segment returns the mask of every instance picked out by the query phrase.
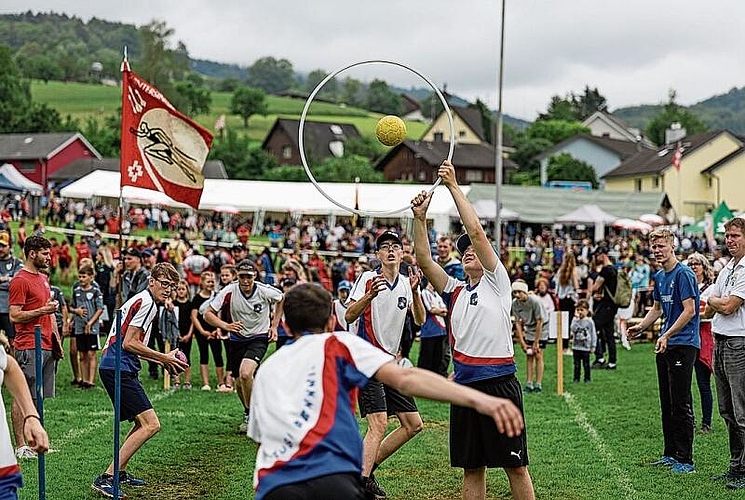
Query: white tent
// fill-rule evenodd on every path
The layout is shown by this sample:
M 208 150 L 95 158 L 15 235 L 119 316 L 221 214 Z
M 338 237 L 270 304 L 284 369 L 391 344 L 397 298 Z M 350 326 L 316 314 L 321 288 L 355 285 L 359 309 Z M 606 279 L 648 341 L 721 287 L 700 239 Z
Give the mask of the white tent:
M 309 182 L 282 182 L 215 179 L 206 179 L 199 208 L 203 210 L 213 210 L 222 206 L 230 205 L 241 212 L 253 212 L 262 219 L 264 214 L 270 212 L 337 216 L 350 214 L 329 201 Z M 360 210 L 383 212 L 405 207 L 421 191 L 430 189 L 431 185 L 411 184 L 381 184 L 321 183 L 321 187 L 333 198 L 346 206 L 353 207 L 355 203 L 355 192 L 357 188 Z M 120 172 L 102 171 L 93 172 L 61 189 L 60 195 L 65 198 L 88 199 L 95 197 L 119 198 Z M 453 205 L 452 199 L 443 187 L 435 191 L 428 214 L 433 218 L 436 232 L 445 233 L 449 231 L 449 213 Z M 133 203 L 185 207 L 159 192 L 125 186 L 123 193 L 125 200 Z M 410 209 L 398 214 L 389 215 L 385 218 L 412 218 Z M 468 185 L 462 189 L 468 194 Z
M 596 205 L 592 204 L 587 204 L 581 206 L 574 210 L 555 219 L 555 222 L 566 224 L 595 224 L 595 241 L 603 240 L 605 225 L 611 224 L 618 218 L 606 212 Z
M 0 173 L 8 179 L 12 183 L 27 191 L 34 196 L 40 196 L 43 192 L 43 186 L 32 181 L 18 171 L 14 165 L 7 163 L 0 166 Z

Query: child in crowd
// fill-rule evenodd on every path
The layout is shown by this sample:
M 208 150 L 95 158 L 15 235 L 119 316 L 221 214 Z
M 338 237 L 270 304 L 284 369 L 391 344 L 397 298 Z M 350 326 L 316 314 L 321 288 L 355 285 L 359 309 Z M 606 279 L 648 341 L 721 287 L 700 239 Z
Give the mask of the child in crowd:
M 182 387 L 185 389 L 191 389 L 191 364 L 190 359 L 194 325 L 191 320 L 191 311 L 189 291 L 189 285 L 185 280 L 181 280 L 177 285 L 175 298 L 173 302 L 174 309 L 177 319 L 179 330 L 179 337 L 178 348 L 186 355 L 188 366 L 184 372 L 184 381 L 183 386 L 181 386 L 181 375 L 172 375 L 173 386 L 177 388 Z
M 573 350 L 574 372 L 573 381 L 578 383 L 580 379 L 581 365 L 584 369 L 584 382 L 588 383 L 591 381 L 590 362 L 590 353 L 595 351 L 597 340 L 597 336 L 594 323 L 590 318 L 589 302 L 583 299 L 578 301 L 575 311 L 575 315 L 570 327 L 573 338 Z
M 220 289 L 237 280 L 237 273 L 235 264 L 224 264 L 220 270 Z M 233 378 L 229 370 L 226 369 L 224 383 L 221 380 L 217 388 L 218 392 L 233 392 Z M 218 329 L 218 338 L 224 347 L 226 355 L 226 359 L 229 359 L 229 352 L 230 344 L 229 340 L 230 336 L 229 332 Z M 224 308 L 220 311 L 221 319 L 229 323 L 231 322 L 229 308 Z M 199 311 L 203 314 L 205 311 Z
M 103 298 L 99 287 L 93 285 L 95 273 L 92 266 L 86 264 L 78 270 L 78 281 L 72 292 L 72 296 L 69 310 L 72 315 L 73 329 L 77 350 L 80 355 L 80 374 L 81 378 L 80 387 L 87 389 L 95 387 L 95 376 L 97 365 L 96 353 L 99 349 L 98 337 L 99 333 L 99 319 L 104 309 Z

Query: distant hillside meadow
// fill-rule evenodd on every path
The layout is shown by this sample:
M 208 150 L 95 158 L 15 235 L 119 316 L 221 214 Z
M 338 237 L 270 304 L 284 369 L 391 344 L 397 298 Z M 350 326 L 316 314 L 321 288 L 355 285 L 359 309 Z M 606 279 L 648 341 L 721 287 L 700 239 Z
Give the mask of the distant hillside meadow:
M 103 121 L 106 116 L 115 114 L 121 105 L 121 88 L 94 84 L 33 81 L 31 87 L 33 99 L 55 108 L 64 116 L 69 115 L 83 122 L 90 117 Z M 210 130 L 214 129 L 215 123 L 221 114 L 226 114 L 226 126 L 248 136 L 251 141 L 259 143 L 263 141 L 272 125 L 278 117 L 299 119 L 306 100 L 272 96 L 267 96 L 268 108 L 267 116 L 255 115 L 250 118 L 248 129 L 244 128 L 242 120 L 239 116 L 229 114 L 231 94 L 226 92 L 212 92 L 212 104 L 209 114 L 190 117 Z M 361 109 L 320 102 L 315 102 L 311 105 L 307 119 L 330 122 L 340 122 L 354 124 L 363 136 L 373 136 L 377 122 L 382 115 Z M 408 121 L 407 126 L 407 136 L 411 139 L 419 139 L 429 125 L 425 123 Z

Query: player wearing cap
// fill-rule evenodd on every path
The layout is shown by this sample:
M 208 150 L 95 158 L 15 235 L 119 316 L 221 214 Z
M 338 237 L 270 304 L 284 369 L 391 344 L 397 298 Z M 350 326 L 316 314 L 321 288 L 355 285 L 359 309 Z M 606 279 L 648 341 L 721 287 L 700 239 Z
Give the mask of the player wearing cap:
M 283 313 L 282 303 L 283 293 L 276 288 L 256 281 L 258 270 L 251 260 L 245 259 L 236 266 L 238 281 L 225 286 L 211 302 L 204 314 L 205 320 L 212 325 L 230 333 L 228 366 L 234 379 L 238 395 L 244 407 L 243 422 L 239 428 L 239 432 L 246 432 L 249 420 L 249 405 L 253 384 L 254 374 L 266 353 L 269 342 L 277 341 L 277 328 Z M 232 322 L 229 323 L 219 318 L 219 311 L 228 306 Z
M 125 302 L 133 297 L 133 296 L 147 288 L 148 284 L 149 272 L 142 266 L 141 253 L 137 248 L 132 247 L 124 251 L 124 260 L 123 269 L 119 264 L 117 276 L 121 273 L 122 287 L 122 297 Z
M 361 483 L 362 451 L 358 426 L 353 410 L 354 392 L 372 377 L 408 395 L 453 402 L 476 409 L 487 416 L 508 435 L 519 434 L 523 425 L 519 410 L 509 401 L 495 398 L 455 384 L 427 371 L 416 369 L 403 369 L 393 362 L 394 357 L 354 336 L 343 333 L 325 333 L 332 323 L 329 293 L 321 287 L 311 284 L 301 284 L 288 291 L 286 297 L 286 319 L 294 340 L 264 363 L 256 378 L 248 436 L 261 444 L 257 453 L 254 480 L 257 500 L 310 500 L 322 498 L 326 500 L 365 500 L 364 487 Z
M 358 327 L 358 335 L 389 355 L 398 356 L 407 310 L 412 309 L 415 321 L 419 326 L 425 322 L 425 312 L 419 292 L 420 275 L 409 268 L 409 277 L 403 276 L 399 271 L 403 253 L 403 244 L 398 235 L 391 231 L 384 231 L 376 240 L 376 257 L 381 261 L 381 268 L 374 271 L 365 271 L 356 281 L 350 293 L 348 308 L 344 316 L 348 324 L 360 319 Z M 360 392 L 359 402 L 361 415 L 367 419 L 368 427 L 364 440 L 363 469 L 362 474 L 368 492 L 380 498 L 385 497 L 385 493 L 379 486 L 372 475 L 380 464 L 422 429 L 422 421 L 413 398 L 406 396 L 376 380 L 371 380 Z M 395 413 L 401 425 L 384 439 L 387 426 L 387 417 Z
M 449 276 L 431 257 L 426 225 L 427 211 L 432 195 L 424 192 L 416 196 L 412 202 L 414 217 L 414 237 L 417 262 L 437 292 L 443 293 L 449 309 L 451 346 L 453 350 L 454 381 L 494 396 L 510 399 L 522 410 L 522 391 L 516 376 L 510 315 L 511 301 L 511 285 L 507 271 L 487 238 L 476 213 L 457 183 L 454 168 L 448 160 L 439 167 L 438 175 L 452 196 L 466 231 L 456 242 L 456 248 L 461 254 L 467 281 L 461 281 Z M 527 441 L 524 433 L 519 436 L 510 436 L 503 433 L 491 422 L 469 408 L 452 404 L 450 423 L 450 455 L 452 467 L 464 468 L 463 500 L 485 499 L 486 495 L 486 467 L 503 468 L 508 476 L 513 498 L 520 500 L 530 500 L 535 498 L 532 482 L 528 471 Z
M 339 281 L 337 288 L 337 292 L 338 298 L 333 300 L 332 306 L 333 312 L 333 317 L 335 321 L 334 326 L 332 331 L 348 331 L 354 334 L 357 334 L 357 320 L 351 324 L 348 324 L 345 318 L 347 307 L 346 302 L 353 284 L 346 280 Z
M 23 268 L 23 262 L 18 258 L 13 255 L 9 234 L 4 231 L 0 233 L 0 328 L 6 336 L 12 347 L 15 335 L 15 331 L 9 316 L 8 295 L 9 284 L 11 279 Z
M 132 486 L 144 486 L 146 482 L 125 472 L 129 461 L 140 448 L 160 430 L 160 422 L 140 381 L 138 375 L 141 368 L 140 358 L 151 360 L 161 364 L 172 374 L 178 374 L 188 367 L 187 363 L 176 358 L 174 350 L 167 354 L 155 351 L 146 347 L 157 312 L 157 305 L 165 302 L 177 285 L 180 278 L 175 268 L 170 263 L 158 263 L 147 281 L 147 288 L 134 296 L 122 305 L 122 320 L 121 331 L 123 335 L 121 357 L 121 397 L 120 416 L 122 420 L 134 421 L 134 425 L 128 434 L 119 451 L 119 480 L 121 484 Z M 114 324 L 103 349 L 99 369 L 100 378 L 112 402 L 115 397 L 115 373 L 116 367 L 114 343 L 118 341 L 116 324 Z M 114 466 L 113 461 L 103 474 L 95 478 L 91 488 L 108 498 L 113 498 L 113 482 Z M 127 498 L 120 490 L 119 498 Z

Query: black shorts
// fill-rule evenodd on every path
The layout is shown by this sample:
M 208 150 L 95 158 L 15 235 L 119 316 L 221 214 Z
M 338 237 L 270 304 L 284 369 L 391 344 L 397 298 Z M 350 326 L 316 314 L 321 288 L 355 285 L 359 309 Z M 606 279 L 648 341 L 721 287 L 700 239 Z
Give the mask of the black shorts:
M 14 326 L 9 317 L 9 313 L 0 313 L 0 329 L 4 331 L 8 339 L 12 340 L 15 336 L 15 331 Z
M 539 348 L 542 350 L 546 348 L 547 346 L 548 341 L 546 340 L 539 340 Z M 526 345 L 527 343 L 529 348 L 530 347 L 532 348 L 533 343 L 534 345 L 534 340 L 527 340 L 526 338 Z
M 100 348 L 98 335 L 94 334 L 84 334 L 78 335 L 77 333 L 74 337 L 76 342 L 76 348 L 78 352 L 83 352 L 98 351 Z
M 145 392 L 136 372 L 121 371 L 121 378 L 120 405 L 120 420 L 134 421 L 136 416 L 144 412 L 153 408 L 151 403 Z M 99 369 L 100 378 L 113 404 L 115 400 L 115 371 L 108 369 Z
M 241 363 L 244 359 L 249 359 L 255 361 L 258 365 L 263 360 L 268 348 L 268 337 L 263 336 L 241 341 L 229 340 L 230 348 L 228 354 L 228 367 L 232 375 L 236 379 L 239 375 L 239 371 Z
M 384 412 L 389 416 L 399 413 L 417 412 L 418 409 L 413 398 L 402 394 L 393 388 L 385 385 L 375 379 L 371 379 L 368 383 L 359 393 L 358 400 L 361 416 L 364 417 L 369 414 Z
M 493 419 L 481 414 L 470 408 L 451 405 L 450 418 L 450 458 L 451 466 L 467 469 L 477 469 L 482 467 L 495 468 L 514 468 L 528 465 L 528 457 L 526 429 L 518 436 L 511 438 L 499 433 Z M 493 396 L 509 399 L 523 411 L 522 389 L 514 374 L 470 383 L 464 385 Z
M 314 500 L 322 498 L 326 500 L 364 500 L 365 496 L 363 483 L 359 473 L 340 473 L 320 477 L 291 484 L 280 486 L 272 490 L 264 496 L 264 500 Z

